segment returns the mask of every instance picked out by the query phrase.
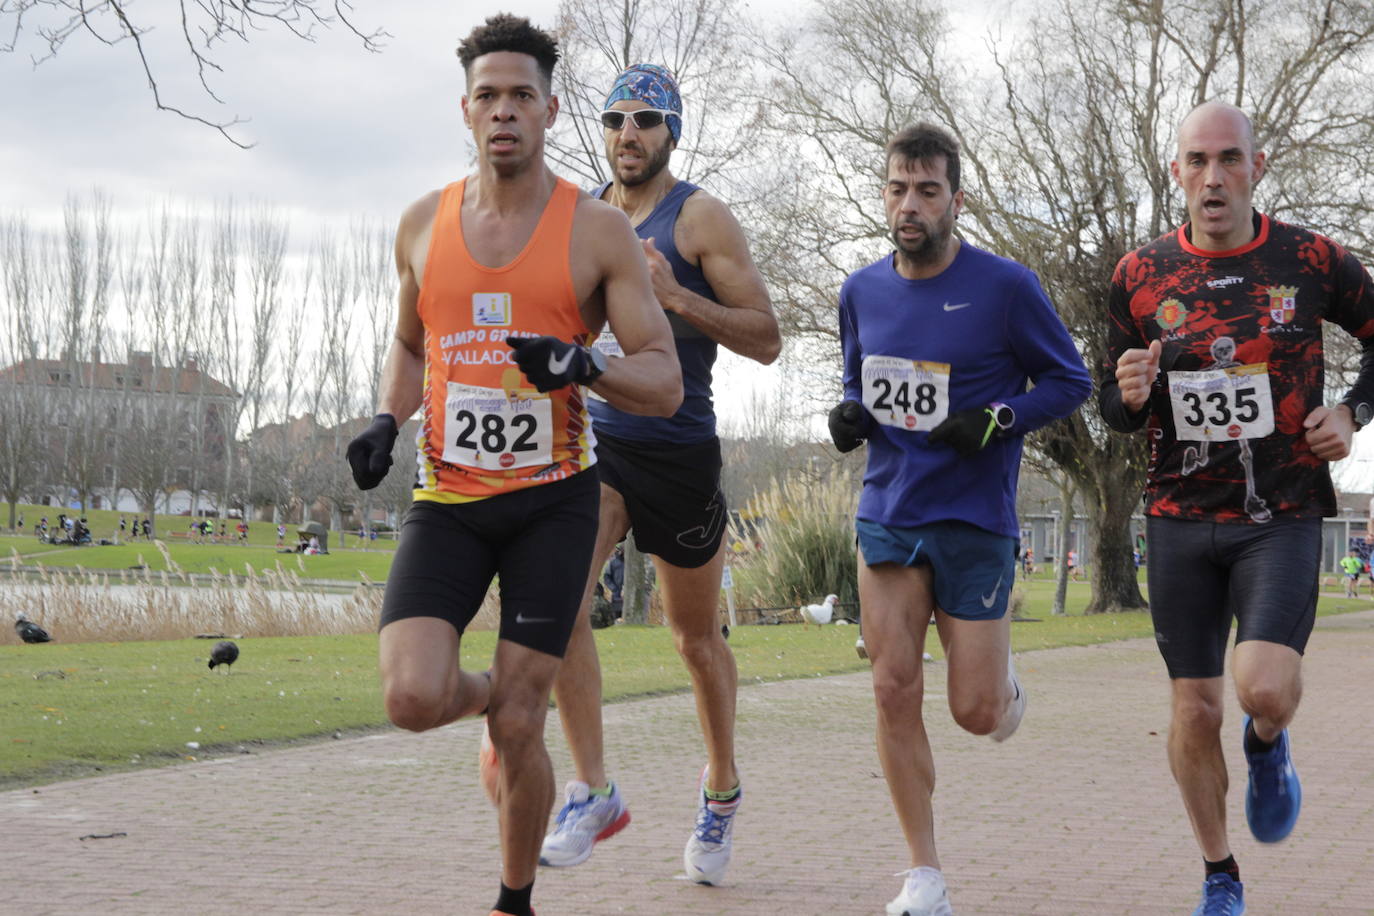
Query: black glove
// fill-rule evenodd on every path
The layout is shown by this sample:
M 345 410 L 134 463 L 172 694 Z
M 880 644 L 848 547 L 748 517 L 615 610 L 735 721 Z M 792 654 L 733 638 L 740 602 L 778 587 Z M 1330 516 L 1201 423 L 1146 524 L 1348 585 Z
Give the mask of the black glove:
M 551 336 L 507 338 L 505 342 L 515 350 L 514 359 L 523 373 L 539 392 L 548 392 L 576 383 L 582 383 L 593 374 L 591 358 L 584 348 Z
M 873 420 L 862 403 L 849 399 L 842 402 L 831 409 L 828 416 L 829 431 L 833 442 L 839 452 L 846 453 L 855 449 L 868 437 Z
M 964 410 L 950 415 L 929 433 L 927 441 L 931 444 L 946 444 L 953 448 L 963 457 L 971 457 L 983 448 L 996 430 L 996 423 L 993 412 L 990 408 L 983 407 Z
M 362 490 L 368 490 L 376 487 L 386 475 L 392 463 L 391 452 L 399 431 L 392 414 L 377 414 L 367 429 L 348 444 L 346 454 L 356 484 Z

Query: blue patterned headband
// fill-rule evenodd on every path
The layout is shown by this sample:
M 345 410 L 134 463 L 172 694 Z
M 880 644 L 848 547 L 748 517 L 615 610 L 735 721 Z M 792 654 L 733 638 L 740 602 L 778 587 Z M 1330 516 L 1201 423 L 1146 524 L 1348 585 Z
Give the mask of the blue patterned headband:
M 626 69 L 618 76 L 609 93 L 603 108 L 609 108 L 614 102 L 624 100 L 642 101 L 655 108 L 676 113 L 675 117 L 669 116 L 665 120 L 673 140 L 679 142 L 682 129 L 682 105 L 676 79 L 668 69 L 654 64 L 635 64 Z

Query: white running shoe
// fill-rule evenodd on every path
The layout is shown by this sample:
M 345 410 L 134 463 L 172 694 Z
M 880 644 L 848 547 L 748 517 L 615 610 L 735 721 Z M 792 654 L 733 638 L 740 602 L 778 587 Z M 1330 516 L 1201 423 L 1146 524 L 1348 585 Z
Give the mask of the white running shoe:
M 592 795 L 587 782 L 573 781 L 567 784 L 566 793 L 567 802 L 559 812 L 554 828 L 544 839 L 538 863 L 545 866 L 568 867 L 580 864 L 589 858 L 596 843 L 612 836 L 627 826 L 631 819 L 630 814 L 616 785 L 612 782 L 610 795 Z
M 684 849 L 684 868 L 689 879 L 699 884 L 719 885 L 723 879 L 731 856 L 733 821 L 743 793 L 730 802 L 709 801 L 705 792 L 707 770 L 703 768 L 698 791 L 699 802 L 696 825 Z
M 1011 655 L 1009 650 L 1008 663 L 1008 676 L 1013 692 L 1013 698 L 1003 715 L 1002 719 L 990 736 L 995 742 L 1003 742 L 1012 736 L 1017 730 L 1024 715 L 1027 703 L 1027 696 L 1026 691 L 1017 678 Z
M 902 892 L 886 906 L 887 916 L 952 916 L 952 911 L 942 871 L 923 865 L 898 874 L 906 877 Z
M 863 660 L 867 660 L 869 657 L 863 636 L 861 634 L 856 642 L 855 647 L 858 657 Z

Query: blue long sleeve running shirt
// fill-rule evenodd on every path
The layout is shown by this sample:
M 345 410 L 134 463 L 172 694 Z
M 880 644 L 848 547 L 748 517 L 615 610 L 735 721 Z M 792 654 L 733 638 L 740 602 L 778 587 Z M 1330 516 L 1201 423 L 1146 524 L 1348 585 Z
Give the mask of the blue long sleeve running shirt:
M 908 280 L 896 272 L 893 254 L 851 274 L 840 290 L 840 318 L 845 398 L 863 402 L 874 422 L 868 441 L 868 460 L 857 518 L 897 527 L 911 527 L 943 520 L 961 520 L 1002 536 L 1019 537 L 1015 500 L 1024 434 L 1071 413 L 1089 396 L 1092 382 L 1078 351 L 1031 269 L 964 242 L 950 266 L 932 279 Z M 949 414 L 994 403 L 1010 405 L 1017 419 L 1006 435 L 996 436 L 972 458 L 962 458 L 949 445 L 928 445 L 928 432 Z

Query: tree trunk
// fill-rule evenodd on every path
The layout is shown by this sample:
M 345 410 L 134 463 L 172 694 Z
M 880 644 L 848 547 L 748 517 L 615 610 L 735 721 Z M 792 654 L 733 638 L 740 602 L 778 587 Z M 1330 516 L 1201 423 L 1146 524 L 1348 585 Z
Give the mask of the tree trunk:
M 625 575 L 623 589 L 623 617 L 627 624 L 646 624 L 648 620 L 648 613 L 653 587 L 653 565 L 646 555 L 639 551 L 631 534 L 625 540 Z
M 1104 473 L 1096 480 L 1093 490 L 1096 500 L 1095 510 L 1088 515 L 1089 540 L 1094 546 L 1094 562 L 1091 569 L 1092 599 L 1085 614 L 1142 610 L 1148 607 L 1139 587 L 1133 556 L 1133 543 L 1130 527 L 1131 516 L 1139 503 L 1140 495 L 1133 487 L 1123 487 L 1120 475 L 1114 475 L 1110 468 L 1103 468 Z
M 1062 473 L 1059 480 L 1060 502 L 1060 512 L 1056 527 L 1056 538 L 1058 545 L 1056 556 L 1056 587 L 1051 613 L 1055 615 L 1065 615 L 1068 578 L 1068 568 L 1067 557 L 1070 535 L 1074 518 L 1074 499 L 1077 488 L 1068 473 Z

